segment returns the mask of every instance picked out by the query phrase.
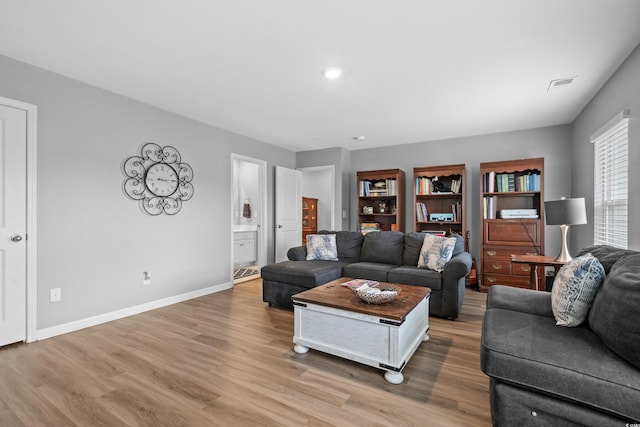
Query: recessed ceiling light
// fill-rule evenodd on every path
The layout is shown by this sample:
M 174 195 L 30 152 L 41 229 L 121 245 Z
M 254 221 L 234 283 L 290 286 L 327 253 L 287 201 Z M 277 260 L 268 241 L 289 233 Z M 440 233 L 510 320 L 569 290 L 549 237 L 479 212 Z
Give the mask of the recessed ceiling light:
M 361 135 L 360 136 L 356 136 L 351 139 L 355 140 L 364 140 L 365 138 L 365 136 Z
M 323 73 L 324 76 L 329 79 L 336 79 L 340 77 L 343 71 L 339 68 L 335 67 L 331 67 L 324 70 Z

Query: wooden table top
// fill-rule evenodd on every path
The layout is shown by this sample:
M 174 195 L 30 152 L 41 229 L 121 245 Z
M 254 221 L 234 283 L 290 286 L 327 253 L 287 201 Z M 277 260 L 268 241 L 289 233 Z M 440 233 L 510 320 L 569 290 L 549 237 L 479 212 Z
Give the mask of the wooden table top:
M 521 263 L 541 265 L 552 266 L 560 266 L 565 264 L 565 262 L 556 261 L 556 257 L 552 256 L 534 255 L 511 255 L 511 261 L 517 263 Z
M 393 301 L 379 305 L 373 304 L 369 304 L 359 299 L 352 290 L 340 284 L 354 279 L 348 278 L 341 278 L 297 294 L 292 296 L 294 302 L 303 302 L 314 304 L 381 317 L 393 320 L 404 321 L 407 315 L 425 298 L 430 294 L 430 288 L 425 287 L 396 284 L 402 288 L 401 292 Z

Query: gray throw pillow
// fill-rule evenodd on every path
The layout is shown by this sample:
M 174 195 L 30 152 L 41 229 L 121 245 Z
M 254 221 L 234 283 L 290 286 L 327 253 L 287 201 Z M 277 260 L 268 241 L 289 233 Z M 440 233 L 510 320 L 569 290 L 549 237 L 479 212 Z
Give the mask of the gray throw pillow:
M 588 316 L 589 326 L 610 349 L 636 368 L 640 370 L 640 253 L 636 253 L 622 257 L 613 265 L 594 301 Z

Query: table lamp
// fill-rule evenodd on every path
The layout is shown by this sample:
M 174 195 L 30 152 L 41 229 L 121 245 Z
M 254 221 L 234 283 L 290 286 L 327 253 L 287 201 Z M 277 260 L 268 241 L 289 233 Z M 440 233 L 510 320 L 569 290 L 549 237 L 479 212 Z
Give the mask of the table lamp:
M 574 225 L 587 224 L 587 218 L 584 198 L 575 198 L 567 199 L 563 197 L 561 200 L 544 202 L 546 222 L 547 225 L 559 225 L 562 236 L 562 244 L 560 253 L 556 259 L 559 262 L 569 262 L 572 258 L 568 250 L 567 241 L 567 232 L 570 225 Z

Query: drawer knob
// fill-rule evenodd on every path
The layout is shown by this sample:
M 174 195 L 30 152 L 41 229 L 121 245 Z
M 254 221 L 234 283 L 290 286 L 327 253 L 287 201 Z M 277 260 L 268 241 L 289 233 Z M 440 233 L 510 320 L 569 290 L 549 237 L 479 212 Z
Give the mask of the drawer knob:
M 531 270 L 530 266 L 522 266 L 521 268 L 523 272 L 530 272 Z
M 495 283 L 496 281 L 496 279 L 492 277 L 487 277 L 487 281 L 491 283 Z
M 494 256 L 498 253 L 495 251 L 489 250 L 491 251 L 487 251 L 487 255 L 492 256 Z
M 496 270 L 501 270 L 502 268 L 502 266 L 500 265 L 494 265 L 496 264 L 492 265 L 493 269 Z

